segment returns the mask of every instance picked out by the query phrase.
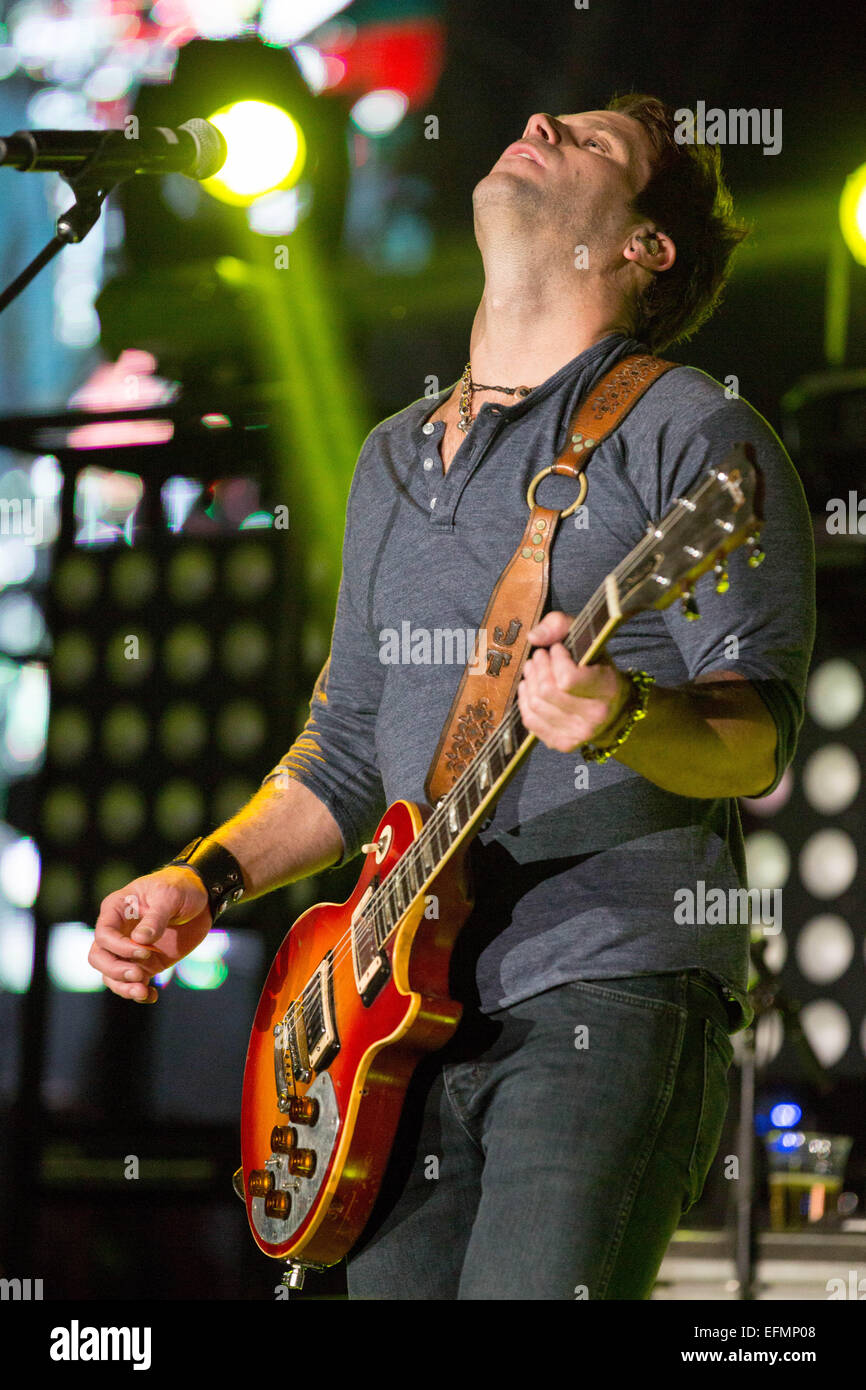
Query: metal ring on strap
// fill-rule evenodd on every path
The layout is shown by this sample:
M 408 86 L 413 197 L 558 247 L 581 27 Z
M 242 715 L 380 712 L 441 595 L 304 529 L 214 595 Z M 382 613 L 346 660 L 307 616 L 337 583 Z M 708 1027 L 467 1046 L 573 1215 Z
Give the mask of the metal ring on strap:
M 532 480 L 527 491 L 527 504 L 531 511 L 535 504 L 535 492 L 540 481 L 546 476 L 555 472 L 563 476 L 575 476 L 560 469 L 558 463 L 541 470 Z M 577 475 L 580 481 L 580 489 L 577 499 L 566 509 L 559 514 L 562 519 L 574 513 L 584 500 L 588 489 L 588 484 L 586 476 L 582 470 L 578 470 Z

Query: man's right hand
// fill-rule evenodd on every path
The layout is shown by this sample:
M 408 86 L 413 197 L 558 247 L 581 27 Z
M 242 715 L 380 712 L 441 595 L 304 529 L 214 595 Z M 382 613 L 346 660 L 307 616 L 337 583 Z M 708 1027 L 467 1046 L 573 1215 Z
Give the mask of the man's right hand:
M 195 949 L 205 938 L 212 924 L 207 892 L 197 874 L 185 866 L 171 866 L 134 880 L 125 887 L 108 895 L 102 902 L 88 959 L 110 990 L 120 996 L 138 1002 L 156 1002 L 158 991 L 150 982 L 154 976 L 167 969 Z

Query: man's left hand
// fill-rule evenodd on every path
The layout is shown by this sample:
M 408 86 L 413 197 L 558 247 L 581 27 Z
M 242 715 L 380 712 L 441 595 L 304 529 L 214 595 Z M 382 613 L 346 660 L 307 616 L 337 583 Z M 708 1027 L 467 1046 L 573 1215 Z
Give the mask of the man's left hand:
M 596 735 L 609 726 L 611 734 L 629 697 L 630 681 L 605 655 L 592 665 L 577 666 L 562 643 L 573 622 L 566 614 L 553 610 L 526 634 L 536 649 L 525 664 L 517 692 L 519 711 L 524 727 L 548 747 L 563 752 L 577 751 L 585 743 L 594 743 Z

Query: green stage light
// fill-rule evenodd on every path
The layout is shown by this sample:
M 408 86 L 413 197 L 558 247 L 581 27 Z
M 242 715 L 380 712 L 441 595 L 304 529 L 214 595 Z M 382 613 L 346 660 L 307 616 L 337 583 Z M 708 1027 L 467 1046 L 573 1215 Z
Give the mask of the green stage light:
M 287 112 L 269 103 L 251 100 L 234 103 L 221 109 L 209 118 L 221 131 L 227 141 L 228 155 L 219 173 L 201 182 L 201 186 L 218 199 L 237 206 L 248 206 L 267 193 L 293 186 L 298 181 L 306 160 L 306 143 L 301 128 Z
M 843 237 L 853 257 L 859 264 L 866 265 L 866 164 L 863 164 L 849 176 L 846 181 L 840 201 L 839 214 L 840 225 Z

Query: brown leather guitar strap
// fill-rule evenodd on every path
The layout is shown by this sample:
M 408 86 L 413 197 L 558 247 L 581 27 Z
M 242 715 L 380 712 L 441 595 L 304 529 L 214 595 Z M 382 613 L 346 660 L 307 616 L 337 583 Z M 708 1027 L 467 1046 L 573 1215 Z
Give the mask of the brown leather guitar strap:
M 498 579 L 481 625 L 475 649 L 464 673 L 441 734 L 425 783 L 425 792 L 432 807 L 446 794 L 501 721 L 515 693 L 530 646 L 524 634 L 540 619 L 548 595 L 550 547 L 559 521 L 575 512 L 583 503 L 588 486 L 584 471 L 589 455 L 617 427 L 653 382 L 677 364 L 647 355 L 632 355 L 619 361 L 576 408 L 571 421 L 568 442 L 556 462 L 535 475 L 528 489 L 529 520 L 514 555 Z M 577 500 L 560 513 L 535 503 L 535 493 L 540 480 L 553 472 L 579 481 Z

